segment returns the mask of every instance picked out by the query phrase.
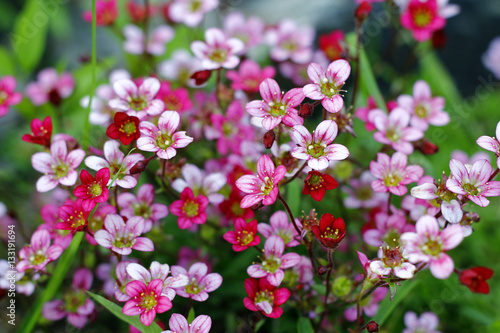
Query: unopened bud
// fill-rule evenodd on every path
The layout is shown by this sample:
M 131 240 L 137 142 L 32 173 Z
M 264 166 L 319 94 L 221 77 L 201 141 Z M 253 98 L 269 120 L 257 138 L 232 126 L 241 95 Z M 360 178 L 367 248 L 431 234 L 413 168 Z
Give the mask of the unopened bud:
M 432 155 L 438 152 L 439 148 L 438 146 L 428 140 L 424 139 L 416 142 L 415 143 L 415 148 L 421 152 L 425 155 Z
M 435 30 L 432 36 L 432 43 L 433 47 L 437 49 L 442 48 L 444 47 L 447 41 L 447 37 L 444 30 L 445 29 Z
M 328 267 L 326 266 L 322 266 L 318 267 L 317 271 L 318 275 L 323 275 L 328 271 Z
M 265 206 L 261 203 L 263 202 L 260 202 L 255 204 L 250 208 L 253 210 L 258 210 L 263 207 Z
M 355 12 L 355 17 L 356 21 L 359 25 L 363 24 L 365 20 L 366 20 L 370 13 L 373 8 L 371 4 L 367 1 L 363 1 L 357 8 Z
M 371 321 L 366 324 L 368 325 L 365 325 L 366 330 L 370 333 L 379 332 L 379 324 L 374 321 Z
M 266 149 L 270 149 L 272 146 L 276 138 L 276 136 L 273 130 L 269 130 L 271 131 L 266 132 L 263 137 L 263 142 Z
M 146 168 L 148 164 L 147 162 L 143 161 L 139 161 L 130 169 L 130 173 L 131 175 L 136 174 L 142 173 Z
M 351 292 L 352 288 L 352 282 L 348 277 L 344 276 L 338 276 L 334 281 L 332 287 L 332 291 L 334 295 L 341 298 L 346 296 Z
M 210 79 L 212 71 L 208 70 L 204 70 L 193 73 L 190 78 L 195 80 L 195 85 L 200 86 L 198 85 L 202 85 L 205 83 Z
M 306 103 L 301 105 L 299 110 L 298 113 L 299 116 L 305 119 L 313 114 L 314 108 L 311 104 Z

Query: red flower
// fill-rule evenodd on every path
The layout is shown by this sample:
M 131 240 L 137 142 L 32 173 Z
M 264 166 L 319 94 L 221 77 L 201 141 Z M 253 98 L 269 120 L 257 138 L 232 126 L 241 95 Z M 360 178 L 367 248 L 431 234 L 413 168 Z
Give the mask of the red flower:
M 314 224 L 311 228 L 313 232 L 322 245 L 328 248 L 335 249 L 344 237 L 346 233 L 344 220 L 341 218 L 335 218 L 332 214 L 324 213 L 319 222 L 319 226 Z
M 42 145 L 48 148 L 50 147 L 52 131 L 52 123 L 50 117 L 46 117 L 43 122 L 39 119 L 36 118 L 32 120 L 31 125 L 32 134 L 27 134 L 23 135 L 22 140 L 26 142 Z
M 493 270 L 486 267 L 475 267 L 473 268 L 467 269 L 460 272 L 459 277 L 461 283 L 469 288 L 473 292 L 487 294 L 489 293 L 489 286 L 486 281 L 491 278 L 494 272 Z
M 71 204 L 66 204 L 62 206 L 58 209 L 60 220 L 61 218 L 62 222 L 57 223 L 55 227 L 57 229 L 64 230 L 81 231 L 87 227 L 88 222 L 88 218 L 90 211 L 83 208 L 83 200 L 78 200 Z
M 243 197 L 237 189 L 236 191 L 232 191 L 228 199 L 224 200 L 223 202 L 219 204 L 219 208 L 224 214 L 228 220 L 233 220 L 236 218 L 250 219 L 254 217 L 254 211 L 250 208 L 241 208 L 240 203 Z
M 106 133 L 107 136 L 112 139 L 117 139 L 121 141 L 125 145 L 129 145 L 132 141 L 136 140 L 140 137 L 139 124 L 140 121 L 137 117 L 128 115 L 124 112 L 117 112 L 114 117 L 114 122 L 107 128 Z
M 345 49 L 344 44 L 345 46 L 345 40 L 344 33 L 340 30 L 335 30 L 330 33 L 326 35 L 319 35 L 319 47 L 325 54 L 329 60 L 333 61 L 339 59 L 344 58 Z
M 110 179 L 110 172 L 109 168 L 101 168 L 96 174 L 95 178 L 89 173 L 85 170 L 82 170 L 80 174 L 80 180 L 82 184 L 77 186 L 74 190 L 73 193 L 77 198 L 82 199 L 82 207 L 86 210 L 91 211 L 97 203 L 101 203 L 107 201 L 109 196 L 109 192 L 106 186 Z
M 355 12 L 355 17 L 358 23 L 358 24 L 362 24 L 366 19 L 372 10 L 373 8 L 371 4 L 367 1 L 363 1 L 357 8 Z
M 327 190 L 331 190 L 337 188 L 338 184 L 332 176 L 328 175 L 314 170 L 309 172 L 305 180 L 303 189 L 302 194 L 306 195 L 310 194 L 312 198 L 318 202 L 322 200 Z
M 246 291 L 249 297 L 245 297 L 243 301 L 246 308 L 252 311 L 258 311 L 270 318 L 280 318 L 284 310 L 279 306 L 286 302 L 290 296 L 290 291 L 285 288 L 277 288 L 269 283 L 266 277 L 258 279 L 249 278 L 244 281 Z
M 170 209 L 171 213 L 178 216 L 178 222 L 179 228 L 184 229 L 190 228 L 194 224 L 202 224 L 206 223 L 207 215 L 205 211 L 208 205 L 208 198 L 202 195 L 195 197 L 191 188 L 186 187 L 180 195 L 180 200 L 176 200 L 171 204 Z
M 256 235 L 257 233 L 257 220 L 253 220 L 247 224 L 243 218 L 237 218 L 235 221 L 235 231 L 227 231 L 223 236 L 224 239 L 233 245 L 233 251 L 239 252 L 245 250 L 249 247 L 258 245 L 260 242 L 260 237 Z

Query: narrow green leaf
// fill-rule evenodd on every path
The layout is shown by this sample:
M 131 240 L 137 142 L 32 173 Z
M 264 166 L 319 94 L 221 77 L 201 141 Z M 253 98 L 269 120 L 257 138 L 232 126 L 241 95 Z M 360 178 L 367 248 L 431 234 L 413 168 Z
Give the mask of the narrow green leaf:
M 286 185 L 286 189 L 287 193 L 286 194 L 286 199 L 289 206 L 295 218 L 296 217 L 300 214 L 301 202 L 301 183 L 295 179 L 295 180 Z
M 195 318 L 195 311 L 193 307 L 191 307 L 190 311 L 189 311 L 187 319 L 188 323 L 192 323 L 192 322 Z
M 376 315 L 371 319 L 375 321 L 381 326 L 402 300 L 406 298 L 409 293 L 418 285 L 419 281 L 417 280 L 410 280 L 412 281 L 403 282 L 399 289 L 398 295 L 392 301 L 388 298 L 386 298 L 381 302 L 378 310 Z
M 42 308 L 45 303 L 53 299 L 57 291 L 61 289 L 61 285 L 74 259 L 84 235 L 84 232 L 78 232 L 74 237 L 70 245 L 63 253 L 60 258 L 57 266 L 50 279 L 46 288 L 42 293 L 35 301 L 34 305 L 24 319 L 19 332 L 24 333 L 28 333 L 32 332 L 41 314 Z
M 302 317 L 300 317 L 297 323 L 297 332 L 300 333 L 314 333 L 314 330 L 311 322 L 308 318 Z
M 254 332 L 257 333 L 264 324 L 265 323 L 265 319 L 260 319 L 262 320 L 259 320 L 255 326 L 255 328 Z
M 0 70 L 0 74 L 1 76 L 10 75 L 15 75 L 15 68 L 14 63 L 12 59 L 12 56 L 8 50 L 4 47 L 0 46 L 0 65 L 1 63 Z
M 53 9 L 48 6 L 48 2 L 36 0 L 28 0 L 25 5 L 21 13 L 16 20 L 13 32 L 8 34 L 8 39 L 20 65 L 27 73 L 31 72 L 38 64 L 43 54 L 45 47 L 46 38 L 51 16 L 55 15 L 54 12 L 58 7 Z M 61 6 L 57 4 L 53 6 Z
M 139 330 L 144 333 L 161 333 L 163 330 L 159 325 L 154 322 L 149 326 L 143 325 L 140 321 L 139 316 L 129 316 L 122 313 L 122 308 L 116 304 L 108 300 L 101 296 L 88 291 L 87 292 L 96 302 L 100 304 L 121 320 L 133 326 Z

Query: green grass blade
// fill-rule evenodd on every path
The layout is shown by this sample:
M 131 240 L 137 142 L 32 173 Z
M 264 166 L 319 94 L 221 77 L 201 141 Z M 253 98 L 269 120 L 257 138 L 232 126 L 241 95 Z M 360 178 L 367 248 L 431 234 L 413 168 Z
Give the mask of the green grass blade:
M 411 291 L 418 285 L 419 281 L 417 280 L 410 280 L 412 281 L 402 282 L 402 286 L 398 287 L 397 292 L 393 300 L 391 302 L 389 297 L 387 297 L 381 302 L 378 310 L 376 315 L 372 319 L 380 325 L 384 323 L 401 301 L 406 298 Z

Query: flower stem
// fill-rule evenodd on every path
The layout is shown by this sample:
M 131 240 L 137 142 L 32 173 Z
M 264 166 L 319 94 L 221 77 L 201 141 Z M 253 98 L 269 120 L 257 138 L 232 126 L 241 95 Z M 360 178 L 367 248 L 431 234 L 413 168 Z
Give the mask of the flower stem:
M 301 233 L 301 232 L 296 223 L 290 208 L 286 201 L 281 195 L 278 191 L 278 199 L 280 200 L 288 214 L 294 227 L 300 237 Z
M 294 180 L 294 179 L 298 177 L 298 175 L 302 173 L 302 172 L 306 166 L 307 165 L 307 161 L 304 162 L 304 163 L 296 172 L 291 178 L 289 178 L 284 182 L 280 185 L 285 185 L 289 183 Z
M 323 305 L 324 309 L 323 313 L 322 314 L 318 323 L 318 326 L 316 331 L 318 331 L 321 326 L 321 322 L 322 323 L 327 312 L 327 307 L 328 299 L 331 288 L 330 282 L 331 278 L 331 274 L 333 269 L 333 257 L 332 257 L 334 250 L 328 247 L 327 251 L 328 263 L 326 279 L 326 291 Z

